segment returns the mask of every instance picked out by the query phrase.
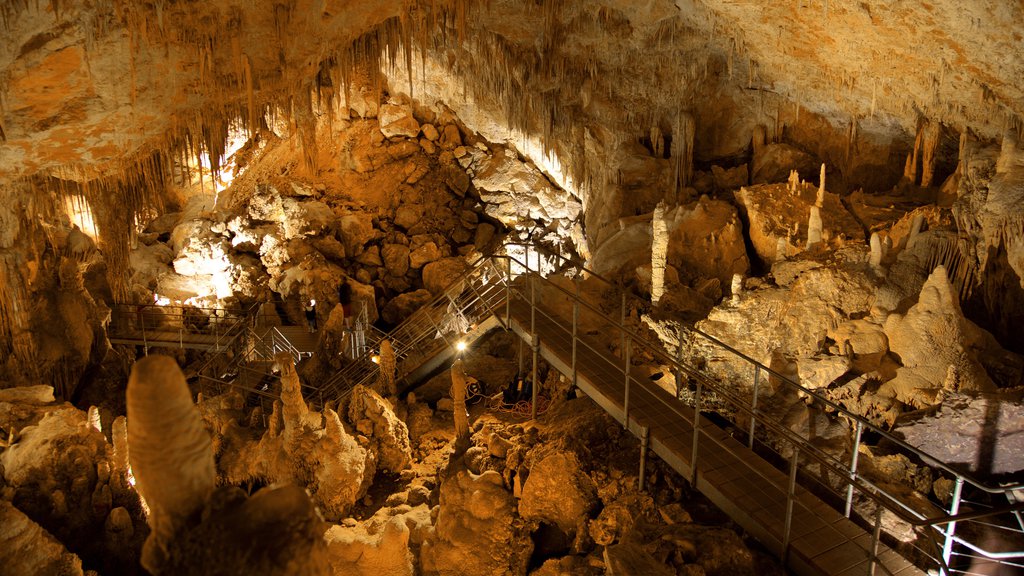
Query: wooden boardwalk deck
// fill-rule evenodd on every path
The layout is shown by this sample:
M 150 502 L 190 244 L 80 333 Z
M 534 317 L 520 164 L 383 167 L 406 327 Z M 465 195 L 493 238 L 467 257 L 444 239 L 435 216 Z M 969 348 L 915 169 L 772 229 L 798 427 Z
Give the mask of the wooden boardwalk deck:
M 769 549 L 784 557 L 787 568 L 800 575 L 869 575 L 871 535 L 805 489 L 797 487 L 795 491 L 788 554 L 783 549 L 789 475 L 778 470 L 704 417 L 700 417 L 695 487 Z M 627 426 L 638 438 L 645 427 L 649 430 L 650 449 L 685 477 L 689 478 L 692 470 L 693 452 L 694 411 L 632 367 Z M 626 416 L 623 361 L 609 353 L 602 353 L 593 342 L 577 346 L 577 385 L 615 419 L 623 423 Z M 572 329 L 553 319 L 538 306 L 535 320 L 540 355 L 564 375 L 572 377 Z M 877 551 L 881 564 L 874 573 L 902 576 L 919 575 L 924 573 L 882 543 Z M 529 303 L 516 301 L 511 304 L 511 328 L 528 342 L 532 341 Z

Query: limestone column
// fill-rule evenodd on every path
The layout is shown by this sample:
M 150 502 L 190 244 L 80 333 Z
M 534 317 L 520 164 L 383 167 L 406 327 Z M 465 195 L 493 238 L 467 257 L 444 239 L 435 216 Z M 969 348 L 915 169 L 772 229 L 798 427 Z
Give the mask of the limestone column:
M 664 281 L 667 258 L 668 236 L 667 224 L 664 217 L 666 205 L 660 201 L 654 212 L 652 222 L 651 282 L 651 302 L 657 305 L 664 293 Z

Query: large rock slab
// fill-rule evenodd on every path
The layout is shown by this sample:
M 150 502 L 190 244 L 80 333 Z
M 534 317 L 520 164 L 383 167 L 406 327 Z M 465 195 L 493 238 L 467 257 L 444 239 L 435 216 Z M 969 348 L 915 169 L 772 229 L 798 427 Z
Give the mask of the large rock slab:
M 460 257 L 451 257 L 438 260 L 424 266 L 422 275 L 424 285 L 432 294 L 438 294 L 461 277 L 469 267 L 464 258 Z
M 401 105 L 388 103 L 381 105 L 378 116 L 381 131 L 387 138 L 398 137 L 402 137 L 413 138 L 419 135 L 420 128 L 419 124 L 413 116 L 410 107 Z
M 816 203 L 817 187 L 799 184 L 793 192 L 786 184 L 766 184 L 742 187 L 735 194 L 736 201 L 749 225 L 749 237 L 758 257 L 766 263 L 772 263 L 803 251 L 806 247 L 810 209 Z M 852 215 L 843 206 L 838 195 L 826 192 L 821 212 L 825 243 L 837 247 L 848 241 L 865 243 L 864 230 Z
M 561 452 L 548 455 L 533 465 L 523 489 L 522 497 L 519 503 L 519 513 L 524 519 L 547 522 L 555 525 L 565 533 L 571 535 L 575 534 L 576 530 L 598 505 L 596 484 L 580 469 L 579 462 L 573 454 Z

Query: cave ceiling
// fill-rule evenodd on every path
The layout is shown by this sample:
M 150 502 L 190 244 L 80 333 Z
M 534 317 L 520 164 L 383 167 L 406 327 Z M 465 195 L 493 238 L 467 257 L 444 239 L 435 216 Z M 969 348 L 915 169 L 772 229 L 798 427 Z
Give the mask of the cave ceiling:
M 969 131 L 982 138 L 997 138 L 1006 128 L 1020 130 L 1024 104 L 1020 79 L 1024 77 L 1024 3 L 1012 0 L 859 1 L 799 0 L 786 1 L 614 0 L 524 2 L 507 0 L 421 0 L 389 1 L 294 0 L 267 2 L 243 0 L 92 1 L 14 0 L 0 8 L 0 177 L 7 180 L 64 170 L 83 175 L 116 173 L 153 152 L 173 157 L 193 147 L 221 151 L 231 121 L 253 128 L 267 110 L 279 110 L 301 122 L 318 96 L 337 94 L 358 82 L 379 83 L 375 70 L 390 60 L 407 62 L 414 76 L 427 68 L 413 62 L 429 53 L 514 129 L 553 141 L 581 139 L 574 127 L 586 125 L 624 137 L 698 108 L 721 91 L 758 96 L 763 115 L 781 115 L 784 108 L 810 110 L 839 126 L 857 122 L 862 131 L 910 135 L 921 118 L 936 120 L 956 132 Z

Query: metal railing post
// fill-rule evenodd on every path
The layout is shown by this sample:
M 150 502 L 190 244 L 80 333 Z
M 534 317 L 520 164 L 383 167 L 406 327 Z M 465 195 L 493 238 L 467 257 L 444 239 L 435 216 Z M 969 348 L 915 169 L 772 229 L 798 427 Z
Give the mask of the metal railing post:
M 141 318 L 142 329 L 144 348 L 144 355 L 148 356 L 149 349 L 148 345 L 148 341 L 146 329 L 146 321 L 145 308 L 143 308 L 141 312 Z
M 632 342 L 631 338 L 627 338 L 625 342 L 624 355 L 624 399 L 623 422 L 624 428 L 628 430 L 629 425 L 630 391 L 630 376 L 631 348 Z
M 875 520 L 872 535 L 872 541 L 868 552 L 869 556 L 868 569 L 868 576 L 874 576 L 876 569 L 878 544 L 880 539 L 881 531 L 881 522 L 883 507 L 877 506 L 875 513 Z
M 531 348 L 532 346 L 532 374 L 531 397 L 531 419 L 536 419 L 537 415 L 537 404 L 540 385 L 538 381 L 538 360 L 540 340 L 539 336 L 535 332 L 532 336 Z
M 793 511 L 795 496 L 795 488 L 797 476 L 799 453 L 799 447 L 795 442 L 793 445 L 794 450 L 790 465 L 789 478 L 787 492 L 785 524 L 782 545 L 782 562 L 785 566 L 788 556 L 791 535 Z
M 506 270 L 507 274 L 505 279 L 506 285 L 506 304 L 505 309 L 506 321 L 509 326 L 511 326 L 510 310 L 512 297 L 511 294 L 511 288 L 512 276 L 511 267 L 512 259 L 507 257 L 507 268 Z
M 572 342 L 572 356 L 571 358 L 572 384 L 575 388 L 577 384 L 577 350 L 578 330 L 580 306 L 579 307 L 580 292 L 579 279 L 574 277 L 575 289 L 575 298 L 573 304 Z
M 533 274 L 527 271 L 530 287 L 531 329 L 532 366 L 531 387 L 531 418 L 536 420 L 537 408 L 537 399 L 539 384 L 537 380 L 538 376 L 538 364 L 539 338 L 536 331 L 536 280 Z
M 957 523 L 953 521 L 948 524 L 945 536 L 942 557 L 945 566 L 949 566 L 954 542 L 954 537 Z M 950 510 L 950 515 L 954 516 L 958 514 L 961 501 L 964 478 L 958 475 L 956 478 Z
M 693 433 L 691 457 L 691 485 L 696 489 L 697 474 L 698 452 L 699 446 L 698 442 L 699 438 L 699 428 L 701 396 L 703 384 L 703 380 L 698 377 L 697 382 L 693 420 Z
M 640 439 L 641 443 L 640 464 L 639 471 L 638 488 L 642 493 L 645 489 L 646 467 L 649 443 L 650 429 L 648 426 L 642 426 Z
M 683 382 L 682 360 L 683 352 L 683 329 L 680 325 L 677 335 L 678 343 L 676 354 L 676 365 L 674 373 L 676 389 L 675 392 L 675 397 L 678 401 L 681 397 L 681 394 Z
M 857 422 L 854 441 L 852 450 L 849 479 L 847 490 L 844 515 L 849 518 L 851 514 L 854 489 L 854 482 L 857 470 L 859 454 L 859 447 L 861 442 L 863 430 L 863 422 L 858 420 Z
M 760 376 L 760 366 L 755 365 L 753 388 L 753 393 L 751 405 L 751 419 L 748 437 L 748 448 L 753 450 L 755 437 L 756 417 Z

